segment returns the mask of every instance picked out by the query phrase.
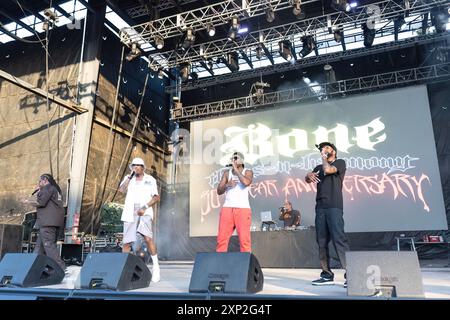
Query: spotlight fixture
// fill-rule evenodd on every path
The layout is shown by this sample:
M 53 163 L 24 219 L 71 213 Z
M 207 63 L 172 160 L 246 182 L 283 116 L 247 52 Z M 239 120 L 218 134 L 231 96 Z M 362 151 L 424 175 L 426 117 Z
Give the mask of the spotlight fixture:
M 190 63 L 186 62 L 184 63 L 182 63 L 179 67 L 179 73 L 181 77 L 182 81 L 187 81 L 190 73 L 191 67 Z
M 214 65 L 213 62 L 214 61 L 210 58 L 207 59 L 207 64 L 210 70 L 212 70 Z
M 227 39 L 230 41 L 236 40 L 235 39 L 237 35 L 237 31 L 236 31 L 232 29 L 230 29 L 228 35 Z
M 293 55 L 292 44 L 289 40 L 284 40 L 279 42 L 279 52 L 280 54 L 285 60 L 290 61 L 293 59 Z
M 272 23 L 275 19 L 275 13 L 272 7 L 269 4 L 269 6 L 265 11 L 266 17 L 266 21 L 270 23 Z
M 195 40 L 195 34 L 192 28 L 188 28 L 185 33 L 184 38 L 182 42 L 182 48 L 186 51 L 192 46 Z
M 335 73 L 331 65 L 327 64 L 324 66 L 324 70 L 326 78 L 327 83 L 334 83 L 336 82 L 336 78 Z
M 160 69 L 158 72 L 158 77 L 159 79 L 163 79 L 164 76 L 163 69 Z
M 431 12 L 431 22 L 434 27 L 435 27 L 436 33 L 442 33 L 446 31 L 446 26 L 448 22 L 449 16 L 449 9 L 445 10 L 444 8 L 434 8 Z
M 256 55 L 257 59 L 261 59 L 263 56 L 263 51 L 261 47 L 259 45 L 256 49 Z
M 237 52 L 231 52 L 227 54 L 227 63 L 226 63 L 229 69 L 233 72 L 235 72 L 239 70 L 239 56 Z
M 348 0 L 331 0 L 331 6 L 334 10 L 339 11 L 345 11 L 349 12 L 350 11 L 352 7 L 347 1 Z M 353 7 L 355 7 L 358 5 L 355 3 L 356 2 L 352 3 Z
M 230 22 L 230 29 L 228 35 L 228 40 L 231 41 L 235 40 L 236 37 L 238 33 L 240 27 L 239 18 L 237 17 L 232 17 L 231 21 Z
M 370 28 L 367 26 L 367 22 L 362 25 L 364 41 L 364 46 L 368 48 L 371 47 L 374 41 L 376 32 L 374 28 Z
M 301 0 L 294 0 L 292 4 L 293 6 L 293 13 L 298 20 L 301 20 L 305 18 L 306 16 L 305 12 L 302 10 L 301 5 L 302 4 Z
M 341 29 L 336 29 L 333 34 L 334 34 L 334 40 L 338 43 L 340 43 L 342 41 L 343 35 L 343 30 Z
M 195 72 L 191 72 L 190 77 L 191 75 L 192 80 L 196 81 L 196 79 L 197 81 L 199 77 L 197 73 Z
M 159 36 L 155 36 L 155 42 L 156 48 L 160 50 L 161 49 L 164 47 L 164 42 L 163 38 Z
M 139 47 L 138 43 L 134 42 L 131 45 L 131 49 L 129 53 L 125 57 L 127 61 L 131 61 L 140 56 L 142 53 Z
M 232 17 L 231 22 L 231 29 L 236 30 L 234 31 L 238 31 L 240 26 L 239 19 L 236 15 L 235 17 Z
M 403 24 L 405 24 L 405 20 L 403 15 L 396 17 L 393 22 L 394 24 L 394 37 L 395 41 L 398 41 L 398 35 L 400 31 Z
M 214 26 L 210 24 L 207 27 L 207 31 L 209 36 L 212 37 L 215 35 L 216 31 Z
M 315 49 L 316 49 L 316 45 L 314 40 L 312 36 L 304 36 L 301 38 L 302 44 L 302 50 L 300 51 L 300 55 L 303 57 L 307 56 L 309 54 Z

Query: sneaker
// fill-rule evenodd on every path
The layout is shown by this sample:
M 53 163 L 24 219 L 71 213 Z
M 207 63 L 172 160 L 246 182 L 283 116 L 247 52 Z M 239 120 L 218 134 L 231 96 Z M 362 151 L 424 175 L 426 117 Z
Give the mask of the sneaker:
M 323 285 L 334 285 L 334 279 L 331 277 L 325 277 L 321 276 L 320 278 L 313 281 L 312 280 L 312 285 L 320 286 Z
M 151 281 L 156 283 L 160 281 L 160 270 L 159 265 L 154 265 L 152 269 L 152 276 Z

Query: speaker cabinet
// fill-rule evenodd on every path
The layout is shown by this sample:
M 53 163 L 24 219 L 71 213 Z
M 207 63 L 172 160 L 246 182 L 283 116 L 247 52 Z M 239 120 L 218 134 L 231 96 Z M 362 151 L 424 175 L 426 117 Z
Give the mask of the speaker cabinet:
M 4 224 L 0 224 L 0 259 L 7 253 L 21 253 L 22 249 L 23 226 L 21 225 Z
M 92 253 L 87 256 L 80 272 L 80 284 L 82 289 L 107 289 L 119 291 L 124 291 L 148 287 L 151 279 L 151 272 L 143 261 L 136 256 L 128 253 Z
M 193 292 L 200 293 L 204 292 L 219 293 L 255 293 L 261 291 L 263 288 L 264 277 L 258 261 L 254 255 L 250 253 L 233 252 L 221 253 L 197 253 L 189 287 L 189 292 Z
M 44 255 L 21 253 L 7 253 L 0 262 L 0 284 L 5 285 L 13 285 L 23 287 L 30 287 L 52 285 L 61 283 L 65 275 L 64 270 L 52 259 Z
M 351 252 L 346 252 L 347 268 L 347 291 L 349 296 L 376 296 L 399 297 L 407 297 L 424 298 L 422 279 L 417 253 L 414 251 L 369 251 Z

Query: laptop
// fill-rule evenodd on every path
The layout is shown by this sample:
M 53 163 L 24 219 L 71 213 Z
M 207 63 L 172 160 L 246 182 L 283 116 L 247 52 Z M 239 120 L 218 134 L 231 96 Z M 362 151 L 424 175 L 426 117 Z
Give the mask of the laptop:
M 271 211 L 264 211 L 260 213 L 261 215 L 261 222 L 273 222 Z

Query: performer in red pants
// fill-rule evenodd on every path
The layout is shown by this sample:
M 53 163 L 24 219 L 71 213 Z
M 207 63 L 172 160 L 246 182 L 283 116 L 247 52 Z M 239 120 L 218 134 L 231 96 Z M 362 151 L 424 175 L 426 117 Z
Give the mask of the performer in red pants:
M 216 191 L 220 195 L 225 193 L 226 199 L 220 214 L 219 226 L 216 251 L 219 252 L 227 252 L 230 238 L 235 228 L 237 231 L 240 243 L 240 252 L 251 252 L 251 239 L 250 235 L 251 217 L 252 215 L 249 203 L 248 190 L 253 178 L 253 174 L 252 170 L 244 168 L 244 159 L 243 154 L 239 152 L 235 152 L 231 158 L 232 164 L 232 168 L 224 172 Z

